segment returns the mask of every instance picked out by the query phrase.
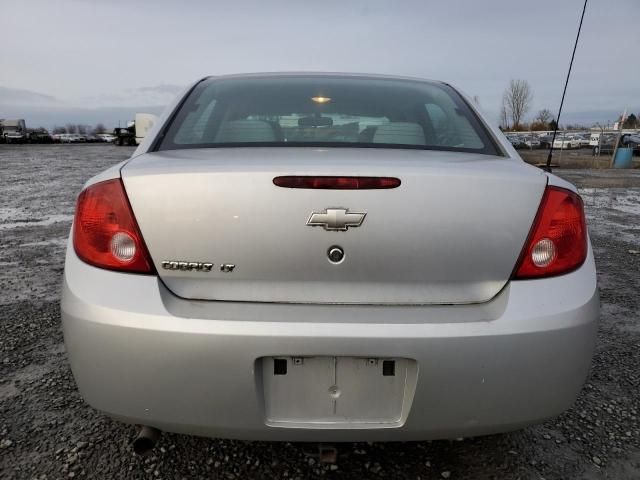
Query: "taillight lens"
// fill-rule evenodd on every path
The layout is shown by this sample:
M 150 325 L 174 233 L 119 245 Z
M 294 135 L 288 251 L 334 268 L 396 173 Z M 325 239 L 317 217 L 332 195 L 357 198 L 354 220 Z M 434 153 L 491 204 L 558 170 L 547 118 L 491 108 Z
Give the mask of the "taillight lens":
M 582 200 L 576 193 L 559 187 L 547 186 L 533 226 L 514 273 L 514 279 L 526 279 L 553 276 L 571 272 L 583 264 L 587 254 L 587 231 Z
M 76 253 L 80 259 L 97 267 L 114 270 L 147 274 L 154 274 L 155 270 L 130 206 L 122 183 L 120 179 L 114 179 L 95 184 L 82 191 L 78 198 L 73 231 L 73 242 Z

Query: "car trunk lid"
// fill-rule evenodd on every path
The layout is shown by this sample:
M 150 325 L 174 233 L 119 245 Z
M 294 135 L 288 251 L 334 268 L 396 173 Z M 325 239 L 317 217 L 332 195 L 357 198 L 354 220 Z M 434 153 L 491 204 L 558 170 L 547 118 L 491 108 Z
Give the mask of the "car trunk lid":
M 533 222 L 547 179 L 543 172 L 511 158 L 453 152 L 397 149 L 342 148 L 252 148 L 189 149 L 148 153 L 129 162 L 122 170 L 123 180 L 133 210 L 160 277 L 167 287 L 182 298 L 211 300 L 312 303 L 399 304 L 457 304 L 489 301 L 508 281 Z M 274 177 L 295 175 L 393 177 L 401 179 L 401 185 L 391 189 L 337 190 L 277 187 Z M 365 213 L 361 224 L 338 232 L 307 224 L 334 215 Z M 344 250 L 344 259 L 338 263 L 330 261 L 328 251 L 336 246 Z

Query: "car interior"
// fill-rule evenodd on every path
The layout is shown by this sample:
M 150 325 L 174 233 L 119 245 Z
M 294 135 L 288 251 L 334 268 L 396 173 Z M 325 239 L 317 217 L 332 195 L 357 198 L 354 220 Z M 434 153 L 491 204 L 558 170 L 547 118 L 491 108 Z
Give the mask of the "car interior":
M 300 144 L 351 144 L 355 146 L 377 146 L 437 147 L 495 153 L 494 147 L 468 107 L 461 99 L 454 99 L 451 94 L 435 86 L 431 88 L 379 84 L 369 85 L 362 81 L 341 82 L 333 79 L 297 79 L 272 82 L 268 80 L 254 80 L 240 86 L 217 85 L 215 81 L 197 93 L 191 105 L 187 105 L 172 125 L 160 149 L 261 144 L 285 145 Z

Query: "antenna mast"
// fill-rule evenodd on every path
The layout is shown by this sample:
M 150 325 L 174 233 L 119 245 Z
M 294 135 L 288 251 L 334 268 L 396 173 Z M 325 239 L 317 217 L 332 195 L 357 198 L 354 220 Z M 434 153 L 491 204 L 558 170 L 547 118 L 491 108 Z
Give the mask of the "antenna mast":
M 573 63 L 580 35 L 582 25 L 587 5 L 587 0 L 585 0 L 576 37 L 569 67 L 559 108 L 551 144 L 547 159 L 545 171 L 551 172 L 551 164 L 555 141 L 560 120 L 563 105 L 570 76 Z

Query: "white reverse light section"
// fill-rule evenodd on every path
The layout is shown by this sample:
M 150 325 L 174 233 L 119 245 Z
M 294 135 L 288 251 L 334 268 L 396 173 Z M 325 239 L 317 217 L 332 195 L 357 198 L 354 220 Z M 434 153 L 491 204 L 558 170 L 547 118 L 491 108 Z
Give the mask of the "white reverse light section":
M 111 252 L 119 261 L 126 262 L 130 262 L 134 257 L 136 253 L 136 246 L 135 241 L 128 233 L 122 232 L 118 232 L 111 238 L 110 247 Z
M 531 253 L 531 257 L 532 261 L 536 266 L 541 268 L 546 267 L 552 263 L 556 256 L 556 247 L 553 241 L 547 238 L 543 238 L 536 243 L 533 248 Z

